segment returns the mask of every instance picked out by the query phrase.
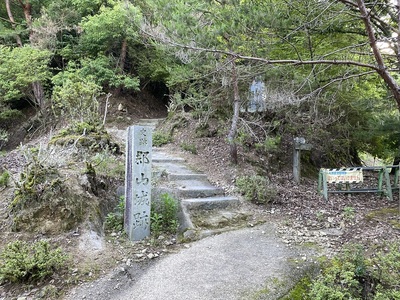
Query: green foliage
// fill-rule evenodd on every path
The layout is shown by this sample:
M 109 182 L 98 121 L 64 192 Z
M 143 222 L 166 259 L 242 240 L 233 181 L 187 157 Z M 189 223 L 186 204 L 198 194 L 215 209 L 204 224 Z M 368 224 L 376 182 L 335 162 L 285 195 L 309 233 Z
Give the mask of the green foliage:
M 140 10 L 128 2 L 119 1 L 115 1 L 111 7 L 102 6 L 97 14 L 85 17 L 80 25 L 84 31 L 81 41 L 81 46 L 93 55 L 99 54 L 114 50 L 120 50 L 123 39 L 136 40 L 138 36 L 137 27 L 142 18 Z M 113 48 L 117 45 L 117 49 Z
M 239 192 L 244 196 L 247 201 L 253 202 L 257 204 L 266 204 L 273 200 L 277 193 L 275 188 L 266 177 L 255 175 L 253 176 L 245 176 L 239 177 L 236 181 L 236 186 Z
M 30 283 L 38 281 L 50 276 L 57 270 L 65 267 L 67 257 L 60 248 L 52 249 L 49 242 L 44 240 L 41 240 L 32 244 L 21 241 L 17 241 L 9 243 L 0 254 L 0 282 L 24 283 L 28 282 Z
M 97 97 L 101 95 L 102 88 L 94 82 L 93 78 L 89 77 L 85 77 L 79 72 L 69 72 L 66 74 L 61 73 L 53 78 L 53 82 L 55 86 L 52 94 L 54 110 L 62 116 L 66 116 L 72 120 L 82 122 L 98 122 L 100 118 L 99 115 Z
M 64 188 L 63 183 L 56 169 L 49 166 L 45 166 L 40 159 L 39 154 L 36 155 L 31 152 L 28 162 L 25 166 L 23 171 L 20 174 L 20 180 L 15 182 L 15 188 L 14 197 L 10 205 L 13 212 L 19 211 L 36 203 L 47 200 L 46 195 L 48 196 L 52 194 L 61 192 Z
M 22 172 L 20 173 L 19 178 L 15 183 L 14 197 L 10 205 L 11 211 L 16 214 L 27 208 L 29 208 L 40 203 L 45 203 L 55 196 L 60 194 L 65 191 L 65 186 L 57 169 L 45 163 L 46 158 L 42 156 L 40 149 L 32 148 L 25 151 L 25 156 L 27 161 Z
M 91 162 L 95 167 L 97 173 L 101 175 L 115 177 L 119 178 L 123 178 L 125 173 L 125 167 L 124 163 L 117 159 L 113 154 L 115 152 L 107 148 L 104 150 L 95 154 L 95 156 L 91 158 Z
M 71 78 L 76 77 L 81 81 L 88 78 L 91 83 L 100 86 L 96 89 L 102 90 L 100 87 L 107 88 L 114 88 L 123 87 L 134 91 L 139 89 L 139 80 L 135 77 L 128 75 L 122 74 L 115 66 L 117 62 L 111 57 L 100 54 L 94 58 L 83 58 L 76 63 L 74 62 L 70 62 L 65 70 L 53 77 L 53 83 L 61 86 Z
M 354 219 L 355 213 L 355 209 L 352 207 L 344 207 L 343 212 L 343 217 L 348 220 L 350 220 Z
M 158 147 L 169 143 L 173 140 L 172 139 L 171 135 L 161 132 L 159 132 L 155 131 L 152 137 L 152 142 L 153 146 Z
M 139 80 L 135 77 L 130 76 L 123 74 L 118 73 L 118 71 L 115 67 L 117 62 L 111 58 L 101 55 L 100 55 L 94 59 L 85 59 L 80 62 L 82 66 L 80 70 L 83 76 L 90 76 L 98 85 L 112 87 L 116 88 L 123 87 L 134 91 L 139 90 Z
M 305 276 L 299 280 L 295 286 L 289 293 L 289 294 L 285 296 L 280 300 L 311 300 L 313 299 L 309 298 L 307 294 L 309 290 L 311 283 L 312 282 L 310 277 L 309 276 Z
M 10 177 L 10 175 L 8 171 L 6 170 L 0 173 L 0 187 L 7 187 L 9 183 Z
M 7 131 L 3 129 L 0 129 L 0 149 L 2 148 L 4 144 L 8 141 L 9 136 Z
M 92 134 L 105 134 L 105 132 L 104 127 L 97 122 L 73 122 L 70 126 L 64 129 L 60 130 L 60 131 L 57 136 L 62 137 L 64 137 L 72 135 L 79 135 L 83 134 L 87 135 Z
M 277 151 L 281 142 L 281 138 L 280 136 L 277 136 L 273 137 L 266 137 L 264 141 L 259 143 L 257 143 L 255 144 L 256 150 L 260 151 L 263 153 L 269 153 Z
M 121 196 L 118 204 L 114 211 L 107 214 L 105 224 L 105 230 L 117 232 L 122 232 L 124 228 L 124 216 L 125 204 L 125 200 L 123 196 Z
M 48 65 L 50 60 L 51 52 L 44 50 L 40 50 L 29 46 L 13 48 L 2 46 L 0 46 L 0 102 L 4 102 L 14 100 L 18 100 L 24 97 L 29 97 L 34 102 L 31 85 L 35 82 L 45 82 L 50 78 L 51 74 Z
M 119 153 L 119 146 L 116 144 L 111 142 L 109 135 L 102 125 L 97 122 L 73 122 L 70 126 L 62 130 L 50 140 L 50 144 L 65 146 L 72 145 L 86 148 L 93 152 L 98 152 L 109 151 L 113 153 Z
M 97 13 L 101 6 L 107 2 L 108 1 L 102 0 L 71 0 L 72 4 L 77 11 L 83 16 Z
M 4 125 L 1 127 L 9 127 L 7 123 L 9 123 L 14 119 L 19 117 L 23 114 L 19 111 L 15 109 L 12 109 L 8 108 L 4 103 L 3 106 L 0 102 L 0 124 Z
M 394 243 L 377 252 L 374 257 L 366 257 L 364 249 L 360 246 L 354 246 L 347 249 L 340 255 L 329 262 L 323 269 L 321 274 L 312 282 L 307 296 L 311 299 L 329 299 L 333 300 L 346 299 L 399 299 L 400 295 L 400 289 L 398 285 L 400 278 L 400 258 L 399 243 Z
M 161 195 L 159 202 L 153 200 L 151 210 L 151 231 L 153 236 L 157 237 L 163 233 L 167 233 L 174 234 L 176 233 L 179 225 L 177 216 L 178 212 L 178 204 L 177 200 L 170 196 L 170 195 L 166 193 Z
M 182 149 L 189 152 L 193 154 L 197 154 L 197 149 L 195 144 L 185 143 L 181 143 L 181 145 L 180 145 Z

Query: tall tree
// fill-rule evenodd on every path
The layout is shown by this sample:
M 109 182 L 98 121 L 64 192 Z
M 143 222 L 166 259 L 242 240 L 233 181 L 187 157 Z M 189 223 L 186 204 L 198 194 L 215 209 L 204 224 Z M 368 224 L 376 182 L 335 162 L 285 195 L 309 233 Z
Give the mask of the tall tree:
M 148 27 L 143 30 L 154 38 L 178 49 L 174 53 L 214 53 L 214 61 L 233 56 L 242 66 L 251 63 L 268 66 L 265 70 L 266 74 L 278 74 L 276 70 L 286 70 L 283 74 L 268 78 L 280 85 L 286 79 L 286 84 L 295 83 L 297 94 L 303 97 L 307 95 L 316 95 L 328 92 L 331 87 L 344 85 L 346 80 L 350 80 L 353 87 L 357 83 L 356 79 L 376 74 L 384 81 L 400 109 L 399 96 L 400 91 L 396 79 L 399 62 L 394 53 L 384 53 L 381 48 L 382 42 L 393 45 L 393 34 L 397 32 L 399 9 L 388 0 L 376 1 L 372 4 L 367 4 L 362 0 L 353 1 L 349 0 L 324 1 L 310 0 L 293 1 L 271 0 L 261 1 L 255 0 L 231 1 L 177 1 L 173 3 L 166 3 L 162 0 L 156 0 L 157 4 L 164 9 L 159 13 L 163 19 L 159 26 Z M 167 20 L 163 17 L 163 13 L 172 16 Z M 192 54 L 192 60 L 197 56 Z
M 26 26 L 29 33 L 29 40 L 31 40 L 33 31 L 32 30 L 32 4 L 30 0 L 15 0 L 16 7 L 19 6 L 22 10 Z M 36 81 L 36 80 L 31 83 L 31 89 L 33 93 L 33 101 L 39 108 L 43 108 L 45 105 L 45 95 L 42 81 Z M 11 26 L 15 29 L 16 22 L 14 18 L 14 15 L 11 8 L 11 4 L 10 0 L 5 0 L 6 7 L 7 13 Z M 18 46 L 21 47 L 24 45 L 18 33 L 14 36 L 16 36 L 16 41 Z
M 16 24 L 11 8 L 10 4 L 10 0 L 5 0 L 6 8 L 7 12 L 11 25 L 14 30 L 16 29 Z M 22 42 L 20 37 L 18 33 L 16 34 L 15 35 L 16 41 L 18 45 L 18 46 L 22 47 Z

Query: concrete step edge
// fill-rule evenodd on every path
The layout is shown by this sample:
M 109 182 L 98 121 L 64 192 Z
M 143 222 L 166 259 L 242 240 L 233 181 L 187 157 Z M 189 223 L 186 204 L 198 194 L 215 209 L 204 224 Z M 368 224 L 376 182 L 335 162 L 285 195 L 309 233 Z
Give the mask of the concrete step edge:
M 181 202 L 183 206 L 190 210 L 209 210 L 219 208 L 225 208 L 229 206 L 237 206 L 240 204 L 240 200 L 236 197 L 232 196 L 213 196 L 215 197 L 197 198 L 182 199 Z
M 171 181 L 176 181 L 188 179 L 193 180 L 207 180 L 207 176 L 206 174 L 192 173 L 181 174 L 175 173 L 169 173 L 167 170 L 168 175 L 168 179 Z
M 186 162 L 186 160 L 182 158 L 172 157 L 154 157 L 153 155 L 152 160 L 153 161 L 151 162 L 160 164 L 164 163 L 179 162 Z
M 212 188 L 202 187 L 196 188 L 198 189 L 191 187 L 193 188 L 186 189 L 180 188 L 176 188 L 176 190 L 181 198 L 205 198 L 217 196 L 223 196 L 224 194 L 224 190 L 219 188 Z

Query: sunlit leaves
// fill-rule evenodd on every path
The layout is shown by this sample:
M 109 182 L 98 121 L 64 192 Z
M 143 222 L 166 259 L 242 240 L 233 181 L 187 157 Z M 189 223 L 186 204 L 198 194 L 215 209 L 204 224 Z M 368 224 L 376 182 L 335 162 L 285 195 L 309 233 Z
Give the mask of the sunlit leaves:
M 141 13 L 139 9 L 127 2 L 118 2 L 112 7 L 108 7 L 102 6 L 98 14 L 84 18 L 81 24 L 83 31 L 81 42 L 82 48 L 93 54 L 102 53 L 113 50 L 116 48 L 119 49 L 123 39 L 135 40 L 138 36 L 138 24 L 141 19 Z
M 50 61 L 51 54 L 49 51 L 36 49 L 28 46 L 16 48 L 12 48 L 0 46 L 0 101 L 18 100 L 23 97 L 33 97 L 31 88 L 31 84 L 35 82 L 44 82 L 50 78 L 51 74 L 48 66 Z

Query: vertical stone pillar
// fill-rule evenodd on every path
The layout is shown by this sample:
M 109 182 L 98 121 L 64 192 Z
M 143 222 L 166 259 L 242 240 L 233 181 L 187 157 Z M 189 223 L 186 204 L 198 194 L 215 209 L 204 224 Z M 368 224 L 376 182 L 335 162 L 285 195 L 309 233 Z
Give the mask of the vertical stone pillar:
M 150 235 L 150 218 L 151 196 L 151 184 L 152 128 L 148 126 L 130 126 L 127 131 L 126 154 L 125 196 L 125 205 L 124 228 L 127 233 L 130 240 L 135 241 L 141 240 Z

